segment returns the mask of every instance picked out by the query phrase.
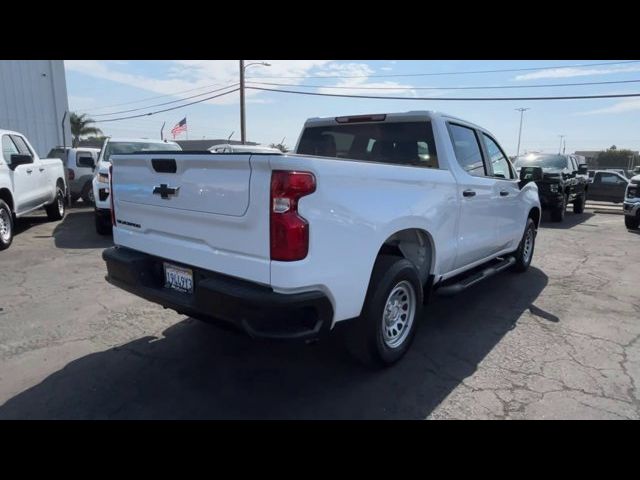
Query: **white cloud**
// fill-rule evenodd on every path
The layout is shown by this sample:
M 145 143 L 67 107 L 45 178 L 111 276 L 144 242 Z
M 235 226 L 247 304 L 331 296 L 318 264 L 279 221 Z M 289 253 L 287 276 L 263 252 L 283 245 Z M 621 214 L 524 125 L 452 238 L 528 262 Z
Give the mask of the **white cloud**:
M 231 60 L 215 61 L 189 60 L 175 60 L 163 78 L 156 78 L 146 75 L 128 73 L 118 69 L 122 66 L 119 62 L 88 60 L 67 60 L 64 65 L 68 70 L 142 89 L 159 94 L 170 95 L 180 98 L 193 95 L 197 93 L 194 89 L 204 91 L 208 88 L 214 89 L 238 82 L 238 61 Z M 272 66 L 252 66 L 247 68 L 247 76 L 304 76 L 314 69 L 321 68 L 331 62 L 326 60 L 316 60 L 282 61 L 268 61 Z M 206 101 L 212 104 L 231 104 L 237 102 L 237 95 L 234 94 Z M 247 98 L 261 94 L 261 92 L 254 90 L 246 90 Z M 185 93 L 177 93 L 186 90 L 193 90 Z M 290 79 L 297 83 L 301 80 Z M 253 61 L 246 61 L 246 65 Z
M 611 106 L 599 109 L 578 113 L 578 115 L 585 115 L 608 114 L 612 114 L 623 113 L 640 110 L 640 98 L 629 98 L 631 99 L 626 99 L 613 104 Z
M 554 68 L 542 70 L 515 76 L 515 80 L 532 80 L 558 78 L 567 78 L 585 76 L 602 75 L 606 75 L 619 73 L 634 72 L 640 71 L 640 66 L 628 66 L 624 67 L 585 68 L 574 67 L 562 68 Z

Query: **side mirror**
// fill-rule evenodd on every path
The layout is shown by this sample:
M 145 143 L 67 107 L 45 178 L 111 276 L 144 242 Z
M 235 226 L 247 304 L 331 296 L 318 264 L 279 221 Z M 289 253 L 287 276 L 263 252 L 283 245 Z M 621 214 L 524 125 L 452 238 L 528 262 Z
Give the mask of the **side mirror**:
M 588 174 L 588 166 L 585 164 L 580 164 L 578 168 L 578 174 L 582 175 L 587 174 Z
M 522 167 L 520 171 L 520 181 L 523 185 L 529 182 L 535 182 L 543 180 L 543 172 L 542 167 Z
M 11 163 L 10 168 L 13 169 L 20 165 L 30 164 L 33 163 L 33 158 L 31 155 L 19 154 L 12 154 L 10 158 L 11 158 Z
M 91 168 L 95 168 L 95 161 L 92 157 L 88 156 L 79 156 L 77 160 L 77 165 L 81 167 Z

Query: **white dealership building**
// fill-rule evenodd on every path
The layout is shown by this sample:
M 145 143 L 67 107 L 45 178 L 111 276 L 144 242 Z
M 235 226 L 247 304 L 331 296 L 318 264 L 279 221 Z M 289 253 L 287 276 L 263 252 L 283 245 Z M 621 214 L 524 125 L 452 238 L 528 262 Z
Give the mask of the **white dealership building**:
M 0 65 L 0 128 L 18 131 L 26 135 L 40 156 L 46 155 L 51 148 L 63 144 L 63 117 L 68 110 L 68 102 L 65 73 L 63 60 L 1 60 Z M 68 146 L 71 142 L 69 119 L 67 114 L 64 131 L 64 143 Z

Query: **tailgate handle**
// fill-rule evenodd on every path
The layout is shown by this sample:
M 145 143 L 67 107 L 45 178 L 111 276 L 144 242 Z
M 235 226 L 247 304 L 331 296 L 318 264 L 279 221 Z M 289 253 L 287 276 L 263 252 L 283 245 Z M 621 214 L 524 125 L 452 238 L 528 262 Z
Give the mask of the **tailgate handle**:
M 176 173 L 177 169 L 177 165 L 175 159 L 151 159 L 152 165 L 155 171 L 161 173 Z

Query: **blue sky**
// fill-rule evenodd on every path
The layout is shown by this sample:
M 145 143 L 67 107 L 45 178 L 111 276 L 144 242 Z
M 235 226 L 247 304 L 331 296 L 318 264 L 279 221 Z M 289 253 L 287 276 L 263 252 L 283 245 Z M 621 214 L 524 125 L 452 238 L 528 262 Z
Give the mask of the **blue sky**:
M 566 136 L 566 151 L 604 149 L 614 144 L 621 148 L 640 150 L 640 97 L 605 99 L 550 101 L 438 101 L 438 97 L 539 96 L 617 94 L 640 92 L 640 83 L 631 83 L 562 87 L 534 87 L 547 84 L 624 81 L 640 79 L 640 63 L 619 63 L 612 61 L 607 65 L 576 67 L 584 64 L 607 63 L 607 60 L 465 61 L 388 61 L 273 60 L 262 59 L 245 62 L 266 61 L 271 67 L 257 65 L 247 68 L 247 81 L 285 83 L 292 87 L 265 86 L 269 88 L 288 88 L 313 92 L 388 95 L 407 97 L 428 96 L 434 100 L 384 100 L 320 97 L 247 90 L 247 140 L 263 143 L 278 143 L 284 138 L 289 148 L 294 146 L 304 122 L 308 117 L 421 110 L 442 111 L 479 124 L 494 133 L 509 155 L 516 153 L 520 113 L 514 110 L 519 107 L 532 108 L 524 114 L 521 151 L 558 151 L 561 134 Z M 118 61 L 72 60 L 65 61 L 70 110 L 85 112 L 97 120 L 133 115 L 178 105 L 182 102 L 156 107 L 151 105 L 178 100 L 238 82 L 238 61 Z M 226 138 L 234 131 L 232 139 L 240 139 L 238 92 L 212 100 L 152 116 L 98 124 L 107 135 L 159 138 L 161 125 L 166 121 L 165 136 L 182 117 L 188 117 L 188 139 Z M 451 87 L 510 86 L 525 87 L 494 90 L 456 90 Z M 449 74 L 455 72 L 505 69 L 540 69 L 515 72 Z M 411 76 L 383 76 L 436 73 L 445 75 Z M 106 114 L 131 109 L 142 109 L 138 111 L 112 115 Z M 307 88 L 302 85 L 313 85 L 319 88 Z M 436 90 L 413 90 L 427 87 Z M 199 100 L 207 95 L 183 102 Z

